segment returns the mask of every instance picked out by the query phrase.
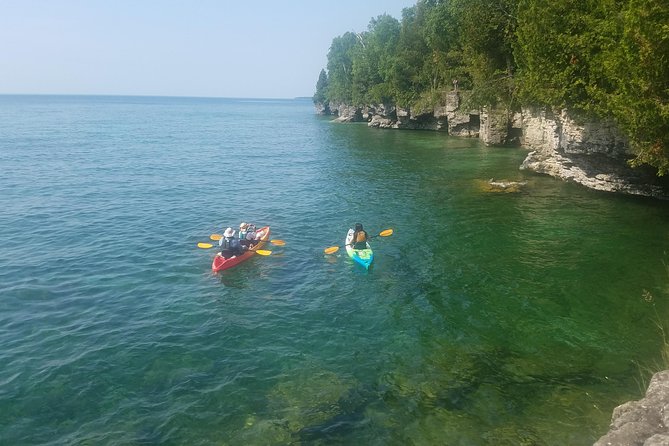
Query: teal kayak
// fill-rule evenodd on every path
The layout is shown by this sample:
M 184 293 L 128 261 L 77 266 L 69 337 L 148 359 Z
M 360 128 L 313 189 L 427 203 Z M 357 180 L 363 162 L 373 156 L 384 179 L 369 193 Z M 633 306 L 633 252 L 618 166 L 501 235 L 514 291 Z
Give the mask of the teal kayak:
M 366 249 L 353 249 L 352 242 L 354 231 L 353 229 L 349 229 L 346 237 L 345 244 L 346 250 L 349 256 L 356 262 L 361 265 L 366 269 L 369 269 L 374 257 L 373 252 L 368 242 L 366 244 Z

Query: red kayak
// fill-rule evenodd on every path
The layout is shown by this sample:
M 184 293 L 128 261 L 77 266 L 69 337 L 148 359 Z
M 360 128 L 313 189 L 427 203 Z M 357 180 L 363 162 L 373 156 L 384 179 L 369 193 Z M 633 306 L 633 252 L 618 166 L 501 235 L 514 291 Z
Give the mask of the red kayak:
M 214 258 L 212 265 L 213 272 L 219 272 L 233 267 L 247 260 L 252 256 L 257 255 L 255 251 L 261 249 L 269 239 L 270 235 L 270 227 L 266 226 L 258 230 L 256 234 L 262 234 L 259 242 L 241 255 L 229 258 L 226 259 L 219 255 Z

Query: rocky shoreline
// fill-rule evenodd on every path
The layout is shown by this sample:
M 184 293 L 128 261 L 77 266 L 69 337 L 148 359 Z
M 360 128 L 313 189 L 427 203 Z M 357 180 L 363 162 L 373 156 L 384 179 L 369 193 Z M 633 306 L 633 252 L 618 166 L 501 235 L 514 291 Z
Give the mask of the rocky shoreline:
M 656 373 L 652 378 L 643 399 L 622 404 L 614 409 L 608 433 L 595 442 L 594 446 L 669 446 L 669 370 Z
M 526 108 L 517 113 L 508 113 L 504 110 L 492 109 L 472 110 L 465 108 L 467 92 L 452 91 L 443 95 L 441 105 L 421 110 L 401 108 L 390 104 L 383 104 L 358 107 L 345 104 L 316 104 L 316 113 L 336 116 L 335 120 L 339 122 L 367 122 L 369 127 L 441 131 L 453 136 L 480 138 L 483 143 L 489 146 L 520 146 L 530 151 L 519 169 L 545 174 L 567 181 L 574 182 L 595 190 L 665 199 L 669 199 L 669 181 L 657 177 L 653 169 L 645 168 L 631 168 L 628 163 L 633 156 L 625 139 L 611 122 L 593 122 L 580 120 L 563 110 L 557 111 Z

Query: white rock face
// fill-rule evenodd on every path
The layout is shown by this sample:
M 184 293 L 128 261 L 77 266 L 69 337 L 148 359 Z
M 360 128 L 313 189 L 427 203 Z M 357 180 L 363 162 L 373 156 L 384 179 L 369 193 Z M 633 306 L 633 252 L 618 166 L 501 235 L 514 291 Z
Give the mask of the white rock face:
M 555 111 L 527 108 L 518 113 L 512 113 L 503 109 L 466 110 L 463 106 L 463 99 L 467 93 L 451 91 L 442 96 L 440 105 L 427 109 L 414 109 L 398 107 L 391 104 L 380 104 L 357 107 L 344 104 L 330 104 L 330 112 L 337 115 L 336 121 L 342 122 L 363 121 L 372 127 L 394 129 L 415 129 L 443 131 L 453 136 L 468 137 L 479 137 L 485 145 L 492 146 L 515 144 L 528 149 L 529 153 L 520 168 L 575 182 L 590 188 L 605 191 L 669 199 L 668 187 L 662 185 L 652 169 L 630 168 L 628 162 L 633 156 L 625 138 L 617 129 L 613 122 L 589 121 L 576 119 L 564 110 Z
M 532 150 L 522 164 L 521 168 L 545 174 L 568 181 L 572 181 L 593 189 L 612 192 L 667 198 L 667 194 L 657 182 L 657 177 L 648 169 L 633 169 L 627 164 L 632 155 L 626 140 L 612 122 L 581 122 L 574 119 L 564 110 L 555 115 L 543 110 L 525 109 L 522 113 L 521 124 L 522 134 L 520 142 L 522 146 Z

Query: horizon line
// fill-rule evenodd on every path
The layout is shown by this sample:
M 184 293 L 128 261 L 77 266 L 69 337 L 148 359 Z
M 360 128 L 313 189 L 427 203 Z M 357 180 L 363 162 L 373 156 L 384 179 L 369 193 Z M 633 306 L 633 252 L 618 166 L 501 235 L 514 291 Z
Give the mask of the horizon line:
M 172 95 L 150 94 L 118 94 L 106 93 L 102 94 L 96 93 L 6 93 L 0 92 L 0 96 L 81 96 L 104 97 L 133 97 L 156 98 L 173 98 L 196 99 L 234 99 L 238 100 L 242 99 L 263 100 L 284 100 L 307 99 L 312 99 L 313 96 L 276 97 L 248 96 L 208 96 L 186 95 Z

